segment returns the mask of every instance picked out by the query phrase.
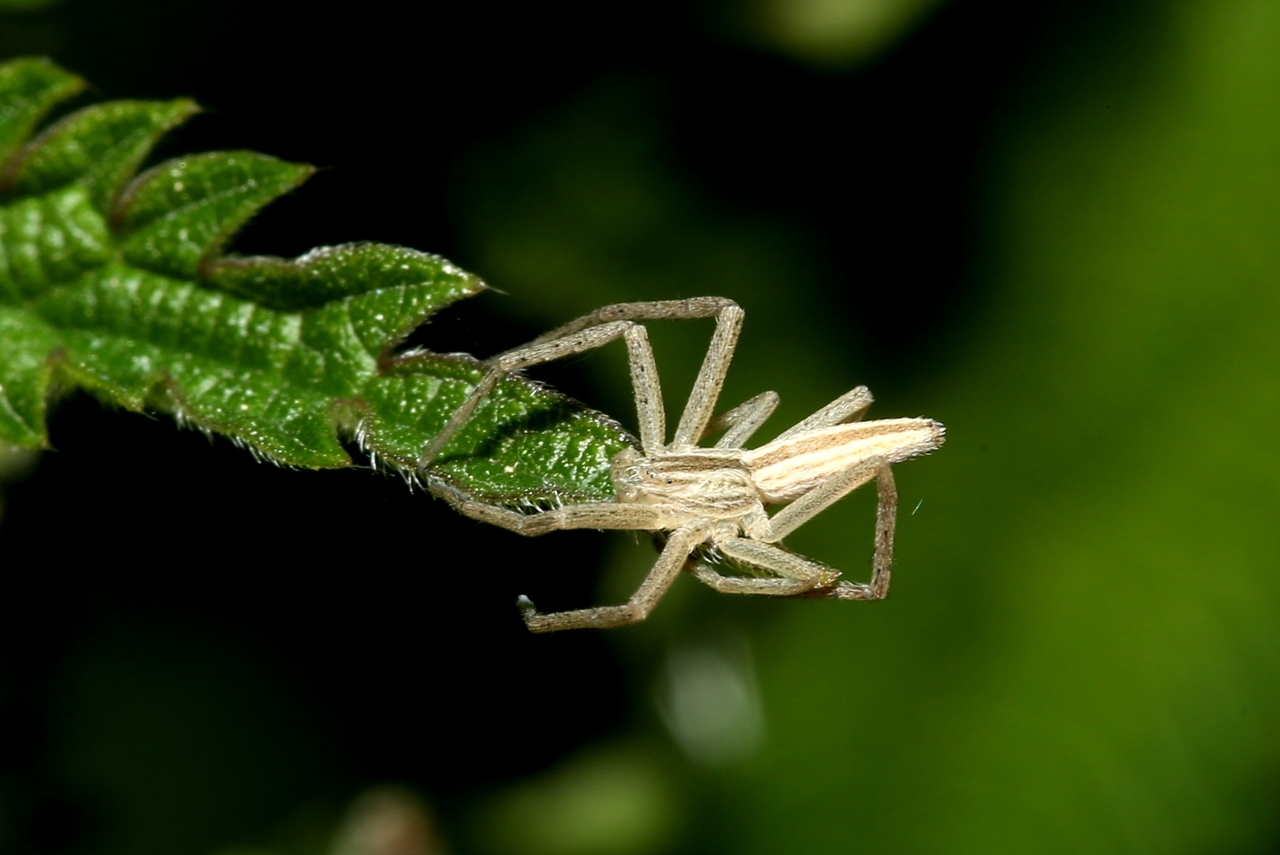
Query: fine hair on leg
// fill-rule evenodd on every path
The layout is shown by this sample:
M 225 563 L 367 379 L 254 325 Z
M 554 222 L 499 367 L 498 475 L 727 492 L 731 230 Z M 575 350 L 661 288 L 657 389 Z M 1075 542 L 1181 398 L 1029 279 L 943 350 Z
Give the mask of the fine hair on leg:
M 730 299 L 718 297 L 696 297 L 677 300 L 632 302 L 607 305 L 580 317 L 534 339 L 531 345 L 563 337 L 586 328 L 616 321 L 635 321 L 706 318 L 715 316 L 729 307 L 737 308 L 737 304 Z
M 658 506 L 637 504 L 607 503 L 583 503 L 532 513 L 523 513 L 473 499 L 451 488 L 433 485 L 432 492 L 449 503 L 455 510 L 472 519 L 498 526 L 524 536 L 539 536 L 553 531 L 577 529 L 656 531 L 666 527 L 666 510 Z
M 489 371 L 420 456 L 419 469 L 426 469 L 458 430 L 471 418 L 481 401 L 490 393 L 505 374 L 603 346 L 621 336 L 626 337 L 643 449 L 649 455 L 665 448 L 665 419 L 656 365 L 645 329 L 635 321 L 716 317 L 717 328 L 677 431 L 676 442 L 692 445 L 692 440 L 681 439 L 689 433 L 701 435 L 717 399 L 741 327 L 743 312 L 733 301 L 712 296 L 682 300 L 616 304 L 599 309 L 542 336 L 527 345 L 500 354 L 486 361 Z
M 878 503 L 872 577 L 869 583 L 839 582 L 822 595 L 838 599 L 859 600 L 878 600 L 887 597 L 890 588 L 898 498 L 895 481 L 889 465 L 882 465 L 876 474 Z
M 806 432 L 822 428 L 859 420 L 875 400 L 866 386 L 858 386 L 785 431 L 772 441 L 776 442 Z
M 772 577 L 723 576 L 700 561 L 694 569 L 694 575 L 701 581 L 718 591 L 726 593 L 750 594 L 770 596 L 799 596 L 816 587 L 826 587 L 834 584 L 839 575 L 838 571 L 799 556 L 773 545 L 743 537 L 716 539 L 715 545 L 726 556 L 744 564 L 769 570 L 779 575 Z
M 657 401 L 658 412 L 642 411 L 640 420 L 642 436 L 661 428 L 661 394 L 654 395 L 649 384 L 658 382 L 651 350 L 648 346 L 646 331 L 632 322 L 621 321 L 596 326 L 556 339 L 537 343 L 502 354 L 489 361 L 489 371 L 424 451 L 419 461 L 419 469 L 426 469 L 455 433 L 469 420 L 480 403 L 507 373 L 600 347 L 620 337 L 626 337 L 631 358 L 633 379 L 641 378 L 641 387 L 636 392 L 637 405 Z
M 768 391 L 756 396 L 711 420 L 703 431 L 702 439 L 721 431 L 726 431 L 715 444 L 714 448 L 741 448 L 775 411 L 780 401 L 776 392 Z
M 585 627 L 610 628 L 622 626 L 645 619 L 687 563 L 692 549 L 706 537 L 706 524 L 694 523 L 680 527 L 671 533 L 655 565 L 627 604 L 540 614 L 530 599 L 521 595 L 517 602 L 527 626 L 532 632 L 544 632 Z
M 733 355 L 744 318 L 743 310 L 735 304 L 723 308 L 717 315 L 717 326 L 710 345 L 690 394 L 673 438 L 672 447 L 676 449 L 693 449 L 704 432 L 716 405 Z

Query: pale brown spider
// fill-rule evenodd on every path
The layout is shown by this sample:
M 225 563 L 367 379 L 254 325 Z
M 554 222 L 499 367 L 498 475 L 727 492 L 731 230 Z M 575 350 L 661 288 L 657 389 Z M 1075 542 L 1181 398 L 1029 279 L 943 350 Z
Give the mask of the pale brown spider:
M 641 452 L 627 448 L 613 457 L 611 475 L 617 494 L 613 502 L 578 504 L 527 514 L 480 502 L 447 487 L 433 490 L 465 515 L 530 537 L 561 529 L 615 529 L 666 532 L 666 543 L 653 569 L 627 604 L 542 614 L 524 595 L 517 601 L 527 625 L 534 633 L 584 627 L 617 627 L 644 619 L 678 575 L 689 563 L 698 579 L 725 593 L 869 600 L 885 598 L 889 590 L 897 496 L 890 465 L 936 450 L 944 440 L 944 426 L 924 417 L 857 422 L 874 400 L 866 387 L 855 388 L 756 450 L 742 447 L 779 404 L 778 394 L 768 391 L 713 419 L 713 414 L 745 314 L 735 302 L 716 296 L 681 300 L 617 304 L 605 307 L 487 361 L 490 371 L 426 449 L 418 465 L 424 470 L 505 374 L 595 348 L 620 338 L 626 341 L 639 421 Z M 837 500 L 873 478 L 878 482 L 878 502 L 873 570 L 869 584 L 839 580 L 839 572 L 778 547 L 780 540 Z M 718 325 L 671 444 L 665 443 L 665 417 L 655 361 L 645 327 L 636 321 L 713 317 Z M 772 575 L 753 577 L 720 575 L 703 559 L 708 552 Z M 724 430 L 713 448 L 697 447 L 699 439 Z M 785 503 L 772 517 L 765 507 Z

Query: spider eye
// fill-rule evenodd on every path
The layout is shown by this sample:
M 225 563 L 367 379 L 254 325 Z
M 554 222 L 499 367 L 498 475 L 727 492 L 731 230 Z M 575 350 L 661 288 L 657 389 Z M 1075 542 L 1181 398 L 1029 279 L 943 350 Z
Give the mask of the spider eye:
M 667 484 L 673 484 L 675 481 L 671 478 L 667 478 L 666 481 Z

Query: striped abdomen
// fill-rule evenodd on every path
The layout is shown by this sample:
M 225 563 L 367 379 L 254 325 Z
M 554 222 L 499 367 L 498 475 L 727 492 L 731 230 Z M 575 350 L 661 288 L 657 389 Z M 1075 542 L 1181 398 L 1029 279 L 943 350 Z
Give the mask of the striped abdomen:
M 750 471 L 764 501 L 769 504 L 791 501 L 838 474 L 875 457 L 891 464 L 930 452 L 944 443 L 944 427 L 939 423 L 929 419 L 917 418 L 858 422 L 819 429 L 776 441 L 744 453 L 743 462 Z

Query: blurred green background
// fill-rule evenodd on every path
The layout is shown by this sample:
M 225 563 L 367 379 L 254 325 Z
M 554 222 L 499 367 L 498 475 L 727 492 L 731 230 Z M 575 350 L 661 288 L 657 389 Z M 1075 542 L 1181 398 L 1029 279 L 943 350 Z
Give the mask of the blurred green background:
M 325 14 L 306 4 L 67 0 L 0 14 L 0 50 L 47 54 L 97 85 L 93 98 L 194 96 L 211 109 L 160 153 L 244 146 L 329 167 L 307 187 L 267 211 L 235 245 L 242 252 L 300 253 L 313 245 L 371 238 L 444 253 L 499 288 L 423 331 L 425 346 L 488 355 L 607 302 L 722 294 L 743 304 L 748 321 L 724 401 L 778 390 L 777 431 L 861 382 L 877 393 L 873 417 L 930 415 L 949 427 L 946 447 L 896 470 L 903 496 L 893 597 L 878 604 L 728 598 L 683 579 L 646 625 L 614 632 L 529 637 L 511 605 L 520 592 L 549 609 L 624 599 L 654 556 L 628 534 L 562 533 L 531 542 L 460 519 L 431 499 L 369 472 L 282 473 L 222 443 L 73 396 L 53 419 L 55 453 L 0 463 L 6 486 L 0 540 L 0 851 L 48 853 L 642 855 L 649 853 L 1280 852 L 1280 287 L 1280 5 L 1268 0 L 1185 0 L 1025 4 L 992 0 L 813 0 L 591 5 L 382 5 Z M 788 544 L 862 579 L 870 571 L 872 497 L 854 495 L 797 533 Z M 621 353 L 603 353 L 538 375 L 628 422 L 632 412 Z M 705 348 L 709 324 L 652 328 L 672 410 Z

